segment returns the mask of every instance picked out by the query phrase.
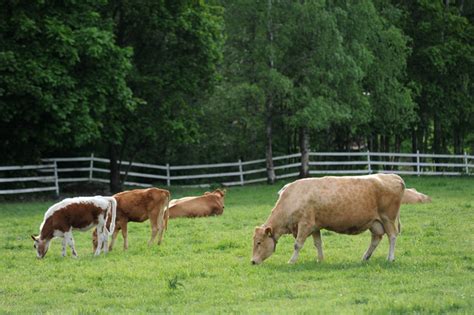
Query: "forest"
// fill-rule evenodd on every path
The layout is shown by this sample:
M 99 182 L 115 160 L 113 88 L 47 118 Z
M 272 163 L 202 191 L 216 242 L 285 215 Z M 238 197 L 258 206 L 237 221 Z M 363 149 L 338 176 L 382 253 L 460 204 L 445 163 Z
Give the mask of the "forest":
M 208 163 L 265 158 L 271 163 L 271 157 L 280 154 L 314 151 L 355 151 L 450 153 L 474 152 L 474 2 L 462 0 L 363 0 L 356 1 L 291 0 L 115 0 L 61 1 L 39 0 L 29 1 L 1 0 L 0 27 L 0 159 L 1 165 L 39 162 L 44 157 L 90 154 L 110 158 L 111 177 L 118 176 L 118 161 L 124 159 L 144 162 L 181 164 Z

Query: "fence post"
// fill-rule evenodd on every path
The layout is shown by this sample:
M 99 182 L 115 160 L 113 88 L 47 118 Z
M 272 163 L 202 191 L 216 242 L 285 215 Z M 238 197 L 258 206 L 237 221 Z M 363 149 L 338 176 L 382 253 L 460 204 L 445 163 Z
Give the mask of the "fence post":
M 464 152 L 464 159 L 465 167 L 466 175 L 469 175 L 469 168 L 467 154 L 465 150 Z
M 420 166 L 420 161 L 419 150 L 417 150 L 416 156 L 417 176 L 420 176 L 421 171 Z
M 368 173 L 371 174 L 372 174 L 371 163 L 370 155 L 370 151 L 368 149 L 367 151 L 367 157 L 368 169 Z
M 240 180 L 240 185 L 243 186 L 244 184 L 244 179 L 243 168 L 241 159 L 239 159 L 238 162 L 239 166 Z
M 94 153 L 91 153 L 90 162 L 89 177 L 89 181 L 92 181 L 93 177 L 93 165 L 94 157 Z
M 166 165 L 166 171 L 167 181 L 167 185 L 169 188 L 171 179 L 170 176 L 170 166 L 168 162 Z
M 60 198 L 59 197 L 59 190 L 58 177 L 57 162 L 58 161 L 54 160 L 54 173 L 55 181 L 56 193 L 56 197 Z

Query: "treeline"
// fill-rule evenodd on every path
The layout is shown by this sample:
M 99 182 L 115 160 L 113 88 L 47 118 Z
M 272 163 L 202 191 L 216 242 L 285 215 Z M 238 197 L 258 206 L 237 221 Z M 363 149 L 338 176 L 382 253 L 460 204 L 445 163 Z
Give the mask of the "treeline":
M 157 163 L 183 164 L 245 160 L 266 156 L 269 182 L 275 180 L 270 156 L 286 153 L 303 152 L 301 175 L 307 173 L 307 152 L 361 150 L 451 153 L 474 152 L 474 104 L 473 100 L 474 56 L 474 3 L 461 0 L 362 0 L 358 1 L 218 0 L 201 1 L 193 0 L 157 1 L 148 0 L 46 1 L 26 1 L 2 0 L 0 15 L 0 140 L 2 165 L 37 161 L 41 157 L 95 152 L 111 159 L 112 191 L 120 188 L 119 161 L 123 159 Z

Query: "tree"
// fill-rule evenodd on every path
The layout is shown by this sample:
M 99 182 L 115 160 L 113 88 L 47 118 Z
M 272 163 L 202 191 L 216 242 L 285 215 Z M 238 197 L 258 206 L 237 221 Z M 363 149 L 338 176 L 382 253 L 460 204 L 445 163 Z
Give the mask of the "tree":
M 129 130 L 123 140 L 110 143 L 111 174 L 117 174 L 121 165 L 115 161 L 121 160 L 127 152 L 131 159 L 141 155 L 143 160 L 151 160 L 157 162 L 177 161 L 183 149 L 198 140 L 200 129 L 197 123 L 202 111 L 199 101 L 211 91 L 217 79 L 216 68 L 221 59 L 221 53 L 223 41 L 221 11 L 219 7 L 208 5 L 201 1 L 155 1 L 145 0 L 137 1 L 115 0 L 110 2 L 107 12 L 111 12 L 116 25 L 115 30 L 118 44 L 123 47 L 133 47 L 133 72 L 127 80 L 134 94 L 143 101 L 133 116 L 123 116 L 111 121 L 114 125 L 121 124 Z M 119 179 L 117 175 L 112 181 L 112 191 L 121 189 Z
M 281 73 L 283 51 L 286 49 L 286 42 L 281 31 L 285 22 L 285 2 L 269 0 L 260 2 L 245 0 L 222 2 L 226 10 L 227 41 L 225 51 L 224 84 L 230 87 L 230 91 L 237 91 L 247 87 L 251 88 L 255 94 L 264 96 L 254 99 L 252 112 L 257 113 L 264 129 L 258 131 L 259 135 L 264 135 L 265 143 L 264 147 L 266 159 L 267 177 L 268 183 L 273 183 L 276 178 L 273 163 L 274 137 L 274 124 L 285 104 L 290 98 L 289 94 L 291 90 L 291 81 Z M 247 98 L 241 98 L 241 106 L 250 106 L 244 104 Z
M 392 1 L 402 8 L 406 13 L 402 22 L 403 29 L 412 39 L 411 44 L 413 52 L 408 61 L 409 77 L 414 82 L 417 89 L 416 101 L 418 105 L 417 112 L 419 119 L 414 126 L 413 148 L 425 151 L 429 150 L 439 153 L 450 151 L 449 146 L 451 142 L 453 152 L 461 153 L 466 146 L 465 140 L 472 131 L 472 127 L 474 120 L 474 110 L 472 102 L 473 91 L 474 47 L 474 29 L 471 21 L 462 15 L 464 1 L 435 1 L 419 0 L 417 1 Z M 468 14 L 470 5 L 464 8 Z
M 342 123 L 350 121 L 355 115 L 357 110 L 367 107 L 368 102 L 362 95 L 361 81 L 364 73 L 360 68 L 355 59 L 344 46 L 342 34 L 338 26 L 338 15 L 342 12 L 335 10 L 325 1 L 303 1 L 296 4 L 288 4 L 291 11 L 292 27 L 285 29 L 290 33 L 286 36 L 292 41 L 291 48 L 286 51 L 284 72 L 292 81 L 294 85 L 290 124 L 299 131 L 300 149 L 302 155 L 301 178 L 309 175 L 309 158 L 310 132 L 317 132 Z
M 131 92 L 126 84 L 125 77 L 130 68 L 130 50 L 117 47 L 113 36 L 111 20 L 101 18 L 99 11 L 103 7 L 103 2 L 87 2 L 67 1 L 60 3 L 39 1 L 29 2 L 3 1 L 0 17 L 0 102 L 1 120 L 0 143 L 3 163 L 15 163 L 32 162 L 41 157 L 42 153 L 57 150 L 75 149 L 92 143 L 100 138 L 104 129 L 103 121 L 117 110 L 126 111 L 133 110 L 134 104 Z

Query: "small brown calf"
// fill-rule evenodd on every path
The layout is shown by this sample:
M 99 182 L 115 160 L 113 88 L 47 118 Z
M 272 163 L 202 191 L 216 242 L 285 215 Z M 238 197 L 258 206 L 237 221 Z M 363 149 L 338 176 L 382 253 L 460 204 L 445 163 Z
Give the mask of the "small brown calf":
M 149 188 L 147 189 L 137 189 L 118 193 L 113 196 L 117 201 L 117 216 L 116 223 L 109 249 L 111 251 L 118 235 L 119 230 L 122 230 L 122 234 L 124 241 L 124 250 L 128 249 L 128 233 L 127 226 L 128 222 L 143 222 L 149 219 L 152 231 L 151 237 L 149 241 L 150 246 L 153 242 L 158 234 L 158 246 L 161 242 L 167 225 L 169 211 L 170 191 L 156 188 Z M 97 244 L 96 230 L 93 233 L 93 245 L 95 251 Z M 109 219 L 107 226 L 111 223 Z
M 169 216 L 170 218 L 183 217 L 199 217 L 215 215 L 221 215 L 224 210 L 224 202 L 225 190 L 217 189 L 212 192 L 205 192 L 203 196 L 186 197 L 179 199 L 170 201 Z
M 401 201 L 402 204 L 406 204 L 425 203 L 430 203 L 432 198 L 422 193 L 419 193 L 416 189 L 412 188 L 410 189 L 405 189 L 404 194 Z

